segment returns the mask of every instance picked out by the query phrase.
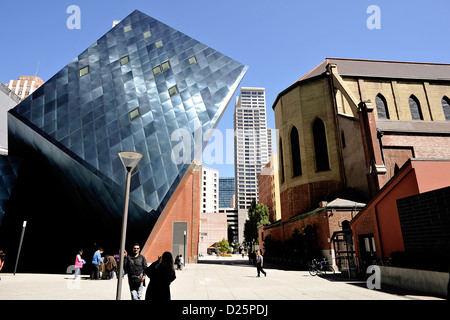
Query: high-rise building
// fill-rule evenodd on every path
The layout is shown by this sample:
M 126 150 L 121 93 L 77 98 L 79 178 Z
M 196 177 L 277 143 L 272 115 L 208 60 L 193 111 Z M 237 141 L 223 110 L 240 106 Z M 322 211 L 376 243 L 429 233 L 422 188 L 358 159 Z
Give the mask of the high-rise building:
M 219 208 L 234 208 L 235 204 L 236 203 L 231 203 L 235 194 L 235 178 L 231 177 L 223 177 L 219 178 Z
M 243 243 L 243 229 L 245 221 L 247 218 L 247 210 L 254 198 L 258 203 L 258 180 L 257 176 L 268 162 L 272 153 L 271 131 L 267 127 L 266 111 L 265 88 L 253 88 L 243 87 L 236 101 L 234 116 L 235 142 L 235 169 L 236 191 L 236 207 L 238 211 L 239 237 L 239 242 Z
M 230 244 L 239 242 L 238 229 L 238 212 L 235 206 L 235 178 L 231 177 L 223 177 L 219 179 L 219 213 L 226 213 L 227 218 L 228 232 L 227 231 L 228 240 Z
M 202 199 L 201 212 L 206 213 L 218 213 L 219 203 L 219 171 L 211 168 L 203 167 L 202 170 Z
M 44 82 L 40 77 L 34 76 L 20 76 L 18 80 L 10 80 L 8 86 L 8 88 L 23 100 L 31 94 L 38 88 L 42 85 L 44 84 Z

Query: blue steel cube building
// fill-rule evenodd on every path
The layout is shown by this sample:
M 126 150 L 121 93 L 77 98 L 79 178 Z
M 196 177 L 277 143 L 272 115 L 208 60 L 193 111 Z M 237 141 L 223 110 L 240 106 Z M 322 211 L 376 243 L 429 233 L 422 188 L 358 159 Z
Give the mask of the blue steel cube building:
M 33 223 L 35 235 L 43 239 L 42 246 L 58 248 L 92 245 L 103 245 L 114 237 L 117 244 L 122 215 L 125 185 L 125 170 L 118 156 L 119 151 L 136 151 L 143 154 L 136 173 L 132 175 L 127 239 L 143 243 L 192 161 L 202 149 L 194 139 L 196 135 L 202 137 L 216 127 L 225 109 L 246 72 L 247 67 L 190 37 L 136 10 L 109 31 L 72 61 L 8 114 L 9 157 L 20 159 L 20 166 L 8 181 L 11 198 L 2 205 L 4 214 L 0 229 L 3 235 L 7 234 L 10 239 L 17 239 L 23 220 L 29 220 L 27 233 Z M 183 150 L 186 161 L 173 161 L 180 155 L 173 152 L 183 139 L 179 133 L 189 133 L 190 150 Z

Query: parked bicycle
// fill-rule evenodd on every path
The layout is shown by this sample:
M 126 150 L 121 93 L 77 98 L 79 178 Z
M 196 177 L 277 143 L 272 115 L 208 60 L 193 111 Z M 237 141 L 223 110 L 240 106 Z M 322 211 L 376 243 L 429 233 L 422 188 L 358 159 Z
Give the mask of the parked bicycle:
M 325 257 L 321 262 L 317 259 L 313 259 L 309 267 L 309 273 L 313 276 L 317 275 L 318 274 L 335 274 L 335 271 L 332 265 L 328 264 L 328 261 Z

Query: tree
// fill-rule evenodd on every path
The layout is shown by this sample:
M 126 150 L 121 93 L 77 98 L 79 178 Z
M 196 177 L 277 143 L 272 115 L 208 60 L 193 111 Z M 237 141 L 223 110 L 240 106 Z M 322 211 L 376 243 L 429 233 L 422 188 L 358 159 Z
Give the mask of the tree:
M 269 224 L 269 212 L 268 207 L 263 204 L 257 204 L 254 198 L 248 210 L 248 218 L 244 225 L 244 237 L 246 242 L 252 244 L 254 243 L 257 244 L 259 243 L 258 228 L 259 226 Z
M 229 242 L 224 238 L 218 243 L 219 251 L 221 252 L 225 252 L 225 253 L 229 251 L 230 251 Z

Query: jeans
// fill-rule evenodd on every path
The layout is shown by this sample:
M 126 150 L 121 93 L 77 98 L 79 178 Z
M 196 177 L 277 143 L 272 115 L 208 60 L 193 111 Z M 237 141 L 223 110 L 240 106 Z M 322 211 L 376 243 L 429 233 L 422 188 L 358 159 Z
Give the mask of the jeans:
M 131 296 L 132 300 L 141 300 L 142 298 L 143 287 L 143 283 L 142 281 L 138 289 L 136 290 L 131 290 Z
M 80 273 L 80 268 L 77 268 L 76 266 L 75 271 L 74 279 L 78 279 L 77 278 Z
M 96 280 L 100 279 L 100 265 L 98 264 L 92 264 L 91 278 L 92 280 Z

